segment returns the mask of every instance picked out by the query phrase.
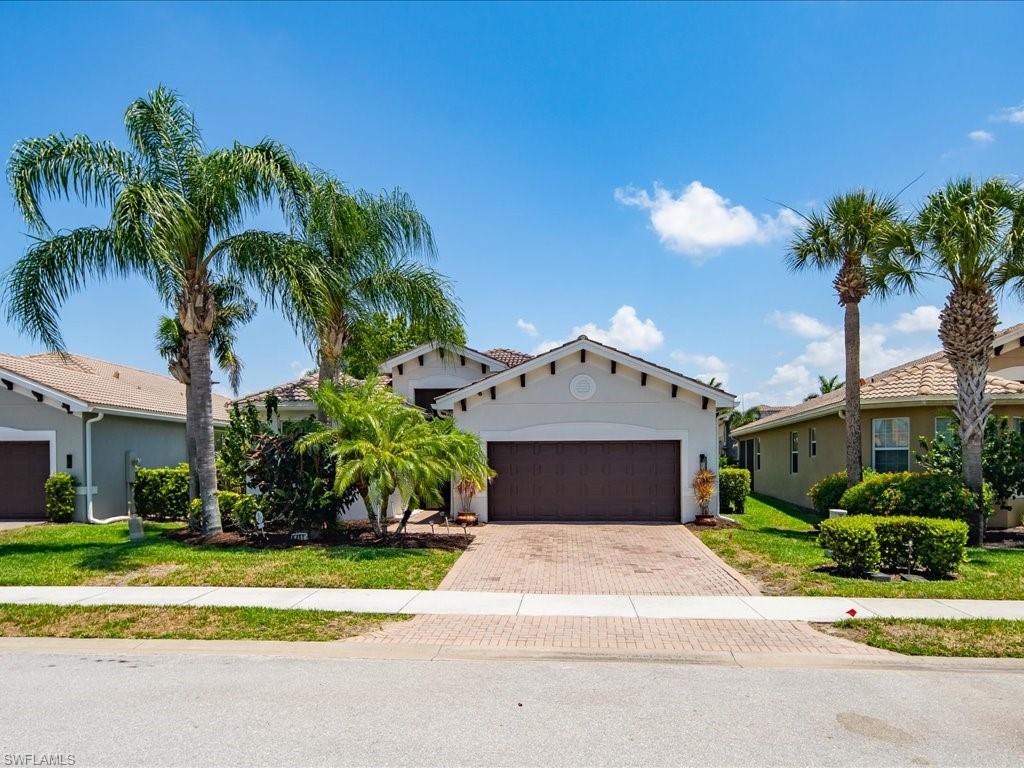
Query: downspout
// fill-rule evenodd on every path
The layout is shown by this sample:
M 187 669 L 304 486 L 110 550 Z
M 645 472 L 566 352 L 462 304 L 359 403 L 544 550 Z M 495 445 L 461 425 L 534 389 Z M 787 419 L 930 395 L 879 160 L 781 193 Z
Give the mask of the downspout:
M 103 519 L 99 519 L 94 516 L 93 501 L 94 490 L 92 461 L 93 457 L 92 442 L 92 428 L 94 424 L 102 420 L 106 414 L 100 412 L 96 417 L 85 422 L 85 452 L 86 486 L 86 504 L 87 522 L 95 524 L 105 524 L 127 520 L 129 516 L 120 516 Z

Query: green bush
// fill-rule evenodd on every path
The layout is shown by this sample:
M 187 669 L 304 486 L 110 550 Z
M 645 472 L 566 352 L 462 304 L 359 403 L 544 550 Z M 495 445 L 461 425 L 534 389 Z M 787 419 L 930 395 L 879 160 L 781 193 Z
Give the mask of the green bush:
M 731 467 L 722 467 L 719 475 L 720 489 L 720 501 L 725 513 L 740 513 L 744 511 L 745 500 L 751 489 L 751 481 L 750 472 L 746 469 Z
M 813 485 L 808 490 L 807 495 L 811 501 L 813 507 L 817 513 L 826 517 L 831 509 L 840 507 L 840 500 L 847 489 L 847 474 L 844 470 L 826 476 Z
M 218 491 L 217 495 L 222 521 L 222 525 L 225 530 L 238 530 L 244 532 L 255 530 L 256 526 L 256 514 L 261 505 L 259 497 L 251 495 L 246 495 L 228 491 Z M 189 506 L 188 524 L 194 530 L 199 531 L 203 530 L 202 499 L 193 499 Z
M 888 569 L 901 570 L 923 568 L 932 575 L 940 576 L 955 572 L 965 556 L 968 531 L 968 525 L 963 521 L 900 516 L 877 519 L 874 521 L 880 545 L 882 565 Z M 908 541 L 913 545 L 908 550 Z
M 188 465 L 183 463 L 174 468 L 137 469 L 134 487 L 134 494 L 136 513 L 145 519 L 162 520 L 184 520 L 189 512 L 188 473 Z
M 973 496 L 959 478 L 946 473 L 930 472 L 919 473 L 901 472 L 897 473 L 879 473 L 866 478 L 860 483 L 846 490 L 838 502 L 839 507 L 847 510 L 850 515 L 903 516 L 955 519 L 969 519 L 973 512 L 974 504 Z M 990 505 L 992 501 L 990 489 L 986 489 L 986 504 Z
M 74 513 L 77 481 L 71 474 L 60 472 L 52 475 L 47 479 L 44 486 L 45 498 L 45 508 L 48 519 L 52 522 L 59 523 L 70 522 Z
M 880 551 L 878 538 L 873 520 L 866 517 L 847 517 L 822 520 L 818 540 L 820 545 L 829 551 L 841 572 L 858 575 L 878 569 L 880 561 Z

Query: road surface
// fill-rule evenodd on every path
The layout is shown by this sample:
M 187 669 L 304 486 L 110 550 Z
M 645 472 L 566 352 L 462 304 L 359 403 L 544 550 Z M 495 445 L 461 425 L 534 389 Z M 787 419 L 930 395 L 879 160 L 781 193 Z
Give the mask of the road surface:
M 1024 760 L 1024 674 L 982 672 L 751 668 L 650 662 L 294 659 L 264 656 L 70 654 L 20 651 L 0 655 L 0 766 L 24 764 L 91 765 L 488 765 L 863 765 L 1020 765 Z

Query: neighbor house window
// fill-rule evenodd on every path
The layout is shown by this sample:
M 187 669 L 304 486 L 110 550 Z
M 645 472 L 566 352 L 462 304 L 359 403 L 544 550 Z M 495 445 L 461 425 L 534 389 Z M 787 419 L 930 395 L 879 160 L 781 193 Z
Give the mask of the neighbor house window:
M 949 416 L 940 416 L 935 418 L 934 423 L 934 436 L 953 434 L 954 424 L 955 423 L 953 417 Z
M 908 417 L 872 419 L 872 428 L 873 467 L 877 472 L 889 472 L 908 471 L 909 465 L 910 430 Z
M 816 456 L 817 449 L 816 436 L 816 428 L 809 428 L 809 456 L 814 457 Z
M 755 438 L 754 441 L 755 463 L 755 469 L 760 471 L 761 467 L 761 446 L 759 438 Z
M 790 473 L 795 475 L 798 471 L 799 449 L 799 432 L 790 432 Z

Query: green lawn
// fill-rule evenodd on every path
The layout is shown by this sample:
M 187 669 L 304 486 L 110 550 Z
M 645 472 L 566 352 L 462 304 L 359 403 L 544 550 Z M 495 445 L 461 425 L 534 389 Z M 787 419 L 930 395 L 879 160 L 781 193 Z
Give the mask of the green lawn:
M 182 525 L 178 523 L 145 523 L 146 539 L 137 545 L 129 543 L 126 523 L 102 525 L 73 524 L 35 526 L 0 533 L 0 585 L 67 585 L 92 584 L 250 586 L 434 589 L 461 554 L 456 551 L 345 546 L 262 549 L 187 545 L 161 536 L 163 531 Z
M 823 631 L 873 646 L 909 655 L 1024 658 L 1024 621 L 972 619 L 868 619 L 845 621 L 823 627 Z
M 968 549 L 969 562 L 962 565 L 959 578 L 944 581 L 879 583 L 861 579 L 840 577 L 814 570 L 829 564 L 811 529 L 818 517 L 786 503 L 764 497 L 748 497 L 745 513 L 734 516 L 742 528 L 695 530 L 701 539 L 731 565 L 755 579 L 766 594 L 827 595 L 837 596 L 1002 599 L 1024 599 L 1024 550 Z
M 400 621 L 407 617 L 304 610 L 279 610 L 260 608 L 196 607 L 13 605 L 0 603 L 0 637 L 42 637 L 161 639 L 323 641 L 337 640 L 379 629 L 386 621 Z

